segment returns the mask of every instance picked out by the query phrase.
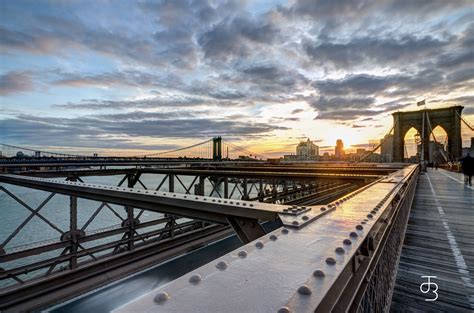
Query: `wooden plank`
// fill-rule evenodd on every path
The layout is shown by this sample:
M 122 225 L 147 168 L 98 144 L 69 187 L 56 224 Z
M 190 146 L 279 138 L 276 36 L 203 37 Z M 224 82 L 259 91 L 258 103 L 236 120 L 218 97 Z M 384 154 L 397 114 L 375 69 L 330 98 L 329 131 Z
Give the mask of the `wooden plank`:
M 429 169 L 425 175 L 421 174 L 407 228 L 392 301 L 391 312 L 472 312 L 474 308 L 474 193 L 472 188 L 463 185 L 462 175 L 441 170 L 435 170 Z M 427 281 L 420 276 L 438 276 L 434 280 L 438 285 L 439 298 L 433 302 L 424 301 L 429 298 L 434 294 L 423 294 L 420 290 L 420 284 Z M 461 266 L 463 260 L 466 267 Z

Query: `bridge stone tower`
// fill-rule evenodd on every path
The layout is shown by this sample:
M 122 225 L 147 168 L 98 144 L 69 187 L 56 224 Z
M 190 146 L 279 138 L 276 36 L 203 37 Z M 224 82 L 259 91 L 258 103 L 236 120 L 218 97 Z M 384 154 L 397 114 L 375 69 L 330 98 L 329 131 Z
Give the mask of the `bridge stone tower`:
M 461 157 L 462 153 L 461 122 L 461 113 L 464 107 L 460 106 L 452 106 L 452 107 L 437 109 L 425 109 L 417 111 L 401 112 L 393 113 L 394 123 L 393 158 L 393 162 L 403 162 L 404 158 L 404 138 L 409 129 L 413 127 L 417 130 L 419 134 L 423 134 L 423 114 L 425 114 L 424 131 L 425 137 L 422 143 L 424 146 L 424 159 L 428 161 L 429 151 L 429 140 L 431 132 L 430 127 L 433 129 L 440 125 L 446 132 L 448 136 L 448 151 L 450 156 L 457 160 Z
M 213 138 L 213 160 L 217 160 L 218 161 L 222 159 L 222 137 L 220 136 L 218 136 Z

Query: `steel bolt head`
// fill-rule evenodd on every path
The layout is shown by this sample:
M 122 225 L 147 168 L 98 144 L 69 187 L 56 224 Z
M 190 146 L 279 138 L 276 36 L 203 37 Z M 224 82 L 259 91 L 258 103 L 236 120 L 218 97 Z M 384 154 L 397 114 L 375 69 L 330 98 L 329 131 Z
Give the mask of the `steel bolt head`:
M 285 307 L 281 307 L 277 312 L 278 313 L 291 313 L 291 311 L 288 307 L 284 306 Z
M 306 215 L 301 218 L 306 221 L 310 218 Z
M 275 241 L 279 238 L 275 235 L 273 233 L 269 238 L 270 240 Z
M 295 221 L 292 222 L 292 225 L 298 226 L 299 224 L 299 222 L 295 220 Z
M 323 271 L 321 270 L 316 270 L 313 272 L 313 276 L 318 277 L 324 277 L 325 275 Z
M 243 258 L 247 257 L 247 252 L 244 250 L 238 252 L 238 256 L 241 258 Z
M 261 249 L 265 246 L 264 245 L 263 242 L 259 241 L 255 244 L 256 248 Z
M 221 270 L 225 270 L 228 266 L 228 265 L 225 261 L 221 261 L 216 264 L 216 268 L 220 269 Z
M 154 298 L 154 302 L 158 304 L 162 304 L 167 301 L 170 297 L 168 293 L 166 292 L 159 292 Z
M 363 226 L 361 225 L 357 225 L 356 228 L 358 230 L 363 230 Z
M 288 212 L 289 209 L 288 208 L 284 208 L 283 211 L 284 212 Z
M 343 244 L 347 245 L 351 245 L 352 243 L 352 241 L 348 239 L 344 239 L 343 242 Z
M 335 250 L 336 253 L 340 254 L 344 254 L 345 252 L 344 248 L 340 247 L 337 247 Z
M 326 260 L 326 262 L 328 265 L 332 265 L 336 264 L 336 260 L 334 258 L 330 257 L 329 256 Z
M 372 210 L 370 213 L 374 215 L 378 212 L 376 210 Z
M 303 285 L 298 288 L 298 293 L 302 295 L 310 295 L 312 293 L 310 289 L 307 285 Z
M 371 219 L 373 218 L 373 215 L 369 213 L 367 216 L 370 220 Z
M 325 207 L 321 207 L 320 210 L 321 211 L 323 212 L 327 210 L 326 209 Z
M 281 232 L 283 233 L 281 234 L 288 234 L 289 232 L 289 230 L 285 228 L 283 228 Z
M 357 238 L 358 236 L 359 235 L 355 232 L 351 232 L 350 235 L 350 237 Z
M 192 284 L 198 284 L 202 279 L 202 278 L 199 274 L 195 274 L 193 275 L 189 278 L 189 282 Z

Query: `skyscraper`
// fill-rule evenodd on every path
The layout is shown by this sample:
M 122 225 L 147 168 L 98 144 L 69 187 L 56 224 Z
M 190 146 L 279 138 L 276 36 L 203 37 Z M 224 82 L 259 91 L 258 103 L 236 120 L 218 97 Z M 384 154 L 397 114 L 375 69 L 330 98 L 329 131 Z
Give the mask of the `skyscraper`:
M 345 153 L 344 151 L 344 147 L 343 142 L 341 139 L 338 139 L 336 143 L 335 150 L 335 157 L 339 159 L 343 157 Z

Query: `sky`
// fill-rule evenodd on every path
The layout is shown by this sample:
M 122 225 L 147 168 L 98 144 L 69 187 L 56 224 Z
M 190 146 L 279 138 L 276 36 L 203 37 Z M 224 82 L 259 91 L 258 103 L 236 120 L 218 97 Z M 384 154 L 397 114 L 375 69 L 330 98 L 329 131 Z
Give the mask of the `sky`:
M 332 148 L 340 137 L 348 148 L 365 147 L 369 141 L 382 138 L 392 127 L 392 112 L 417 109 L 416 102 L 426 99 L 428 109 L 462 104 L 465 119 L 474 122 L 474 9 L 472 1 L 452 0 L 378 0 L 212 1 L 208 0 L 142 1 L 0 1 L 0 143 L 70 151 L 93 151 L 102 154 L 129 154 L 170 150 L 205 140 L 218 135 L 235 144 L 268 156 L 292 153 L 299 141 L 308 137 L 325 150 Z M 463 127 L 464 145 L 468 145 L 471 134 Z

